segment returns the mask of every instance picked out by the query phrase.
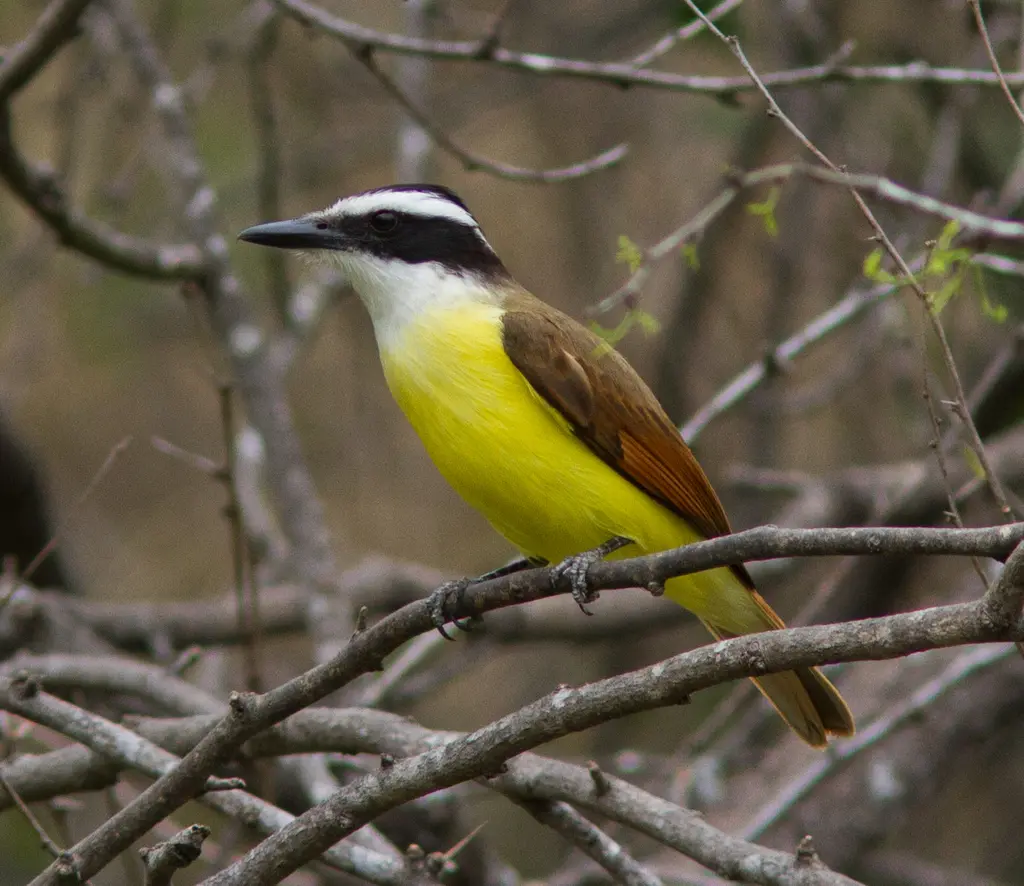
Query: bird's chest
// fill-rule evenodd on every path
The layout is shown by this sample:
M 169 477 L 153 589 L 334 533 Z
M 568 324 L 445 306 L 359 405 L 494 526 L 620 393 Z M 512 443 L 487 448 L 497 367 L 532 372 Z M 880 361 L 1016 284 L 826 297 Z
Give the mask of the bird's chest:
M 567 424 L 544 403 L 507 357 L 502 344 L 500 311 L 495 308 L 475 308 L 471 311 L 449 310 L 427 316 L 381 347 L 382 364 L 390 389 L 440 471 L 461 496 L 485 515 L 500 532 L 522 549 L 544 556 L 532 542 L 548 518 L 556 518 L 560 510 L 559 489 L 573 464 L 593 458 L 569 430 Z
M 492 485 L 488 474 L 511 460 L 544 417 L 536 402 L 535 394 L 505 355 L 501 339 L 500 312 L 492 307 L 438 311 L 406 327 L 401 335 L 381 349 L 382 364 L 390 390 L 440 470 L 462 492 L 467 486 Z

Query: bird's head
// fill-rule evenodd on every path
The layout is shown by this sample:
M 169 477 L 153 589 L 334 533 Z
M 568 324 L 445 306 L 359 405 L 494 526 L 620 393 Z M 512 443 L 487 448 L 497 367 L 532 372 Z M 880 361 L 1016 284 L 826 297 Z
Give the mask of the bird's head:
M 398 311 L 404 315 L 431 302 L 482 293 L 508 279 L 508 273 L 483 234 L 478 223 L 461 199 L 449 189 L 437 185 L 413 184 L 379 188 L 340 199 L 328 208 L 290 220 L 259 224 L 240 232 L 239 239 L 255 244 L 297 250 L 338 267 L 368 307 L 376 325 Z

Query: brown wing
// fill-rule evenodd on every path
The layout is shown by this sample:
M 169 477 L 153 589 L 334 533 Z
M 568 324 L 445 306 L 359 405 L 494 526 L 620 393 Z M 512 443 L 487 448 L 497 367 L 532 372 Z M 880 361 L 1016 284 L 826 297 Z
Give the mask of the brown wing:
M 645 383 L 622 357 L 588 329 L 523 291 L 508 297 L 503 318 L 503 343 L 510 359 L 540 396 L 563 415 L 579 438 L 617 472 L 689 522 L 695 530 L 709 539 L 732 531 L 720 501 L 686 443 Z M 736 571 L 748 586 L 754 586 L 742 567 Z

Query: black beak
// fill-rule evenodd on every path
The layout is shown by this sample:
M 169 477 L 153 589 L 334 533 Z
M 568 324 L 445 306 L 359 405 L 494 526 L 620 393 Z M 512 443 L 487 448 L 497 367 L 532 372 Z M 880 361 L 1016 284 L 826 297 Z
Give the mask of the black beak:
M 300 218 L 291 220 L 266 223 L 247 228 L 238 235 L 238 239 L 258 245 L 292 249 L 330 249 L 340 247 L 342 236 L 322 220 Z

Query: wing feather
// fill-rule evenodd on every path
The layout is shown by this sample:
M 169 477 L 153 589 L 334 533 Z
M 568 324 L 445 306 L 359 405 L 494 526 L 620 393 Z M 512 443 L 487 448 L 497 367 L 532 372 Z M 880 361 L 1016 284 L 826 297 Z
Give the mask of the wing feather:
M 537 393 L 566 419 L 577 436 L 596 454 L 620 474 L 686 520 L 697 531 L 708 539 L 732 532 L 723 507 L 698 462 L 655 397 L 633 368 L 601 339 L 575 321 L 523 291 L 509 297 L 503 319 L 503 339 L 507 355 Z M 741 567 L 734 570 L 748 587 L 754 587 L 745 569 Z

